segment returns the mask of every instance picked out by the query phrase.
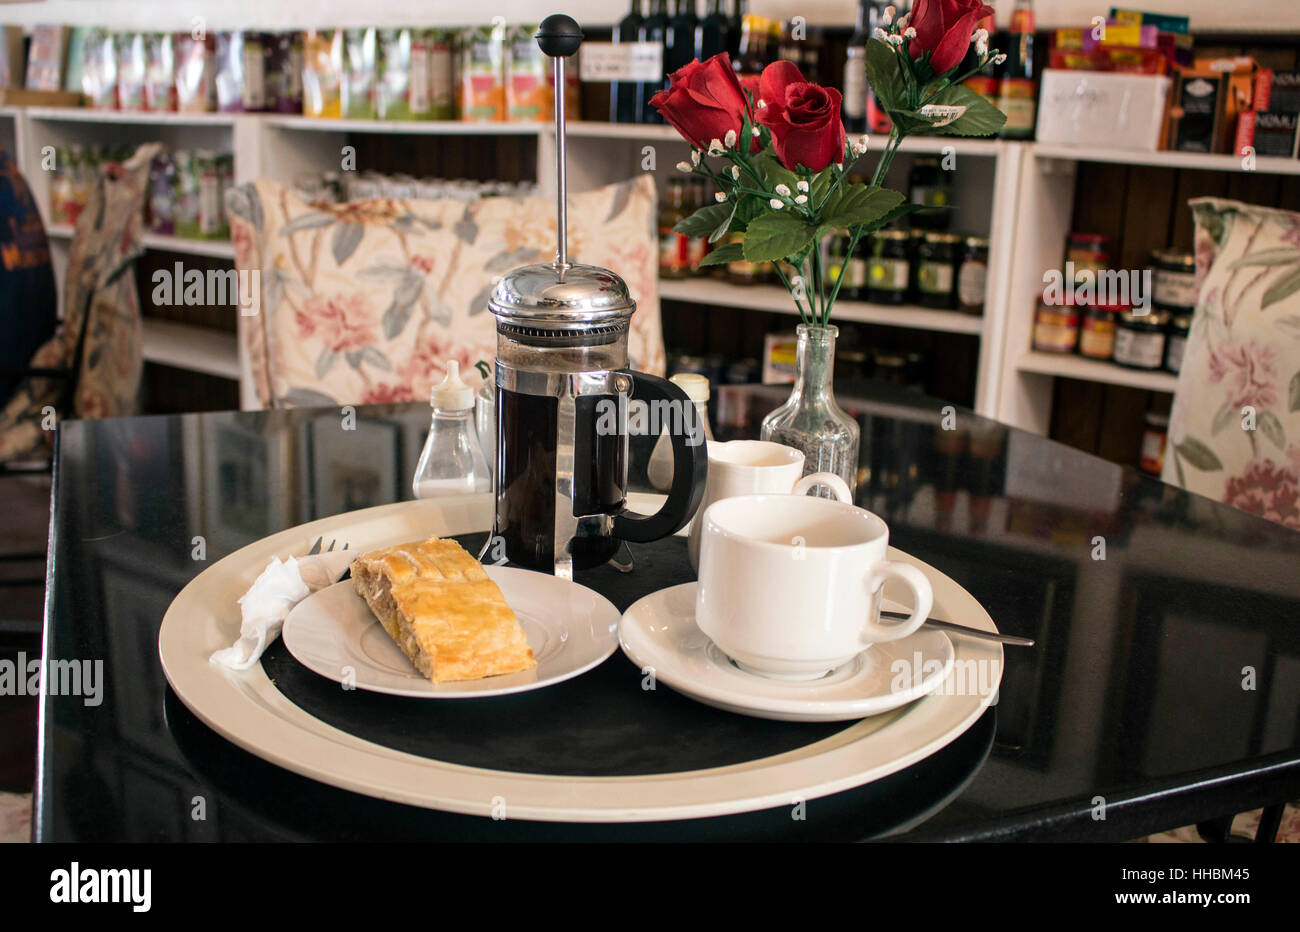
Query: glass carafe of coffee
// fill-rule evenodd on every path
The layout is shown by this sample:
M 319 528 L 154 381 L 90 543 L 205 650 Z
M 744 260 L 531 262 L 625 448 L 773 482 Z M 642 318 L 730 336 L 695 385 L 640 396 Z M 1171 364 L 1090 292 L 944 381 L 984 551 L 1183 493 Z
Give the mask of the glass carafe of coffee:
M 566 247 L 564 93 L 556 92 L 558 239 L 556 262 L 515 268 L 497 283 L 488 304 L 496 319 L 496 461 L 493 480 L 495 507 L 493 539 L 504 545 L 504 556 L 513 563 L 566 576 L 579 569 L 603 564 L 616 554 L 620 541 L 646 542 L 673 534 L 689 521 L 702 499 L 707 467 L 706 443 L 694 404 L 680 388 L 664 379 L 628 369 L 627 341 L 630 319 L 636 308 L 624 281 L 611 270 L 568 262 Z M 669 425 L 673 456 L 673 479 L 664 505 L 653 515 L 639 515 L 627 509 L 628 410 L 630 402 L 648 402 L 652 425 Z M 554 88 L 564 89 L 564 57 L 575 53 L 582 37 L 575 21 L 558 13 L 544 20 L 537 34 L 539 46 L 554 59 Z

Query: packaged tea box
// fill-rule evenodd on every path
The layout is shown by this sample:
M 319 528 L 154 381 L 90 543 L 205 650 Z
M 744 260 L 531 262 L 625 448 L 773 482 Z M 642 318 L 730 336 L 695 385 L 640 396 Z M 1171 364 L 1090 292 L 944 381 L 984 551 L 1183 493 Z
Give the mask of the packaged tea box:
M 303 113 L 308 116 L 338 119 L 341 115 L 341 92 L 343 77 L 343 30 L 308 30 L 303 38 Z
M 508 120 L 524 122 L 549 120 L 552 116 L 554 100 L 550 74 L 549 61 L 533 37 L 536 26 L 516 26 L 509 29 L 506 47 L 506 103 Z
M 456 33 L 452 30 L 439 29 L 427 31 L 429 89 L 430 109 L 429 118 L 436 120 L 451 120 L 456 118 L 456 90 L 454 60 Z
M 182 149 L 174 153 L 174 173 L 173 212 L 174 234 L 179 237 L 196 238 L 201 237 L 200 220 L 200 179 L 199 162 L 194 153 Z
M 29 90 L 56 91 L 60 89 L 62 81 L 69 34 L 68 27 L 61 25 L 35 25 L 32 30 L 30 43 L 27 54 L 25 87 Z
M 488 26 L 464 29 L 459 36 L 459 54 L 460 120 L 474 122 L 491 122 L 505 120 L 506 101 L 504 61 L 505 30 Z
M 214 110 L 216 106 L 215 67 L 215 37 L 210 33 L 201 39 L 195 39 L 190 32 L 174 34 L 173 41 L 176 101 L 176 109 L 183 112 L 201 112 Z
M 198 207 L 198 233 L 203 238 L 215 238 L 221 235 L 221 228 L 224 222 L 224 212 L 221 200 L 221 175 L 216 154 L 206 150 L 196 150 L 193 157 L 193 170 L 197 177 Z
M 149 34 L 144 37 L 145 59 L 144 108 L 154 111 L 167 111 L 175 109 L 175 78 L 173 44 L 172 36 L 164 33 Z
M 266 59 L 268 42 L 271 38 L 267 33 L 246 31 L 243 34 L 242 50 L 242 72 L 241 93 L 242 109 L 247 112 L 261 112 L 269 109 L 266 85 Z
M 105 30 L 95 30 L 87 39 L 85 60 L 83 68 L 82 91 L 88 97 L 90 106 L 103 109 L 117 109 L 117 51 L 116 36 Z
M 379 78 L 376 96 L 376 107 L 378 118 L 393 120 L 426 119 L 428 114 L 428 80 L 426 48 L 413 40 L 413 29 L 381 29 L 378 34 L 379 52 Z
M 150 172 L 148 211 L 149 230 L 162 235 L 175 235 L 174 214 L 174 206 L 175 168 L 172 156 L 169 152 L 161 152 L 152 161 Z
M 258 112 L 266 109 L 264 47 L 262 34 L 254 31 L 232 31 L 219 33 L 216 42 L 216 88 L 218 109 L 224 112 Z
M 83 79 L 86 57 L 87 38 L 96 31 L 93 27 L 73 27 L 70 31 L 62 90 L 79 93 L 83 92 Z M 16 31 L 17 41 L 16 49 L 11 43 L 6 62 L 0 62 L 0 86 L 9 87 L 21 86 L 23 78 L 21 71 L 23 62 L 22 27 L 3 27 L 6 36 L 11 39 Z M 6 58 L 6 49 L 0 44 L 0 58 Z
M 266 34 L 266 84 L 267 110 L 283 113 L 301 113 L 303 108 L 302 91 L 303 49 L 301 32 Z
M 377 58 L 377 34 L 374 28 L 346 30 L 343 45 L 342 113 L 345 118 L 366 119 L 375 117 L 376 82 L 378 77 Z
M 138 33 L 122 33 L 117 36 L 117 86 L 118 108 L 125 110 L 144 110 L 146 70 L 145 43 L 143 35 Z

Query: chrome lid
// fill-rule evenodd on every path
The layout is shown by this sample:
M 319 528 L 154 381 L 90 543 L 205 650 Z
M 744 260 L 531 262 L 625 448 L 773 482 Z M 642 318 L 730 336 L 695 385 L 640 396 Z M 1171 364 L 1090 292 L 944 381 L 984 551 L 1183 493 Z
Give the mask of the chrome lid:
M 536 330 L 578 333 L 613 327 L 625 327 L 636 307 L 623 279 L 610 270 L 590 265 L 574 264 L 560 269 L 553 265 L 535 264 L 514 269 L 500 279 L 488 301 L 489 308 L 501 324 Z

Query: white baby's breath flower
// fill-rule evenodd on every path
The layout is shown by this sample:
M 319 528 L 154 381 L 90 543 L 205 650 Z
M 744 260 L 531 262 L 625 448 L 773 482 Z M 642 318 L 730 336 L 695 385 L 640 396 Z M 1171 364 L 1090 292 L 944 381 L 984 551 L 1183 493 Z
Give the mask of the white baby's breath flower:
M 999 65 L 1005 62 L 1007 58 L 1007 55 L 1003 53 L 1000 53 L 993 58 L 993 63 Z
M 902 33 L 904 38 L 910 40 L 915 39 L 917 34 L 915 28 L 911 27 L 907 27 Z
M 784 206 L 784 202 L 777 198 L 772 198 L 769 202 L 770 206 L 775 210 L 781 210 Z
M 882 24 L 886 26 L 890 25 L 894 17 L 897 13 L 896 7 L 892 5 L 886 7 L 881 19 Z
M 721 203 L 725 202 L 727 200 L 727 196 L 725 192 L 717 191 L 714 196 L 716 202 Z
M 710 142 L 708 154 L 714 156 L 722 154 L 723 148 L 721 141 L 715 137 Z
M 756 104 L 756 108 L 762 109 L 767 107 L 766 101 L 760 98 Z
M 909 12 L 898 18 L 897 25 L 900 30 L 903 30 L 907 28 L 910 18 L 910 10 Z
M 692 168 L 691 164 L 685 161 L 680 161 L 682 162 L 677 163 L 676 168 L 680 171 L 687 173 L 691 172 Z
M 740 168 L 736 165 L 732 165 L 730 171 L 732 176 L 734 180 L 739 180 L 740 174 Z
M 691 162 L 693 166 L 698 166 L 700 162 L 701 156 L 699 149 L 692 149 L 691 154 Z
M 801 205 L 807 203 L 809 197 L 805 194 L 800 194 L 794 198 L 794 202 Z
M 809 184 L 807 180 L 801 179 L 796 184 L 797 191 L 798 190 L 805 193 L 809 191 Z
M 888 41 L 888 33 L 882 28 L 876 27 L 873 33 L 874 37 L 883 41 Z
M 987 42 L 989 34 L 987 28 L 978 28 L 972 36 L 972 40 L 977 42 L 982 40 Z
M 864 135 L 852 141 L 852 148 L 855 155 L 860 156 L 866 153 L 868 146 L 868 136 Z
M 774 189 L 776 193 L 782 197 L 789 197 L 791 193 L 790 188 L 784 184 L 778 184 Z
M 903 37 L 895 34 L 896 35 L 889 35 L 887 41 L 896 48 L 901 47 L 903 41 Z
M 725 135 L 724 143 L 727 148 L 731 148 L 736 145 L 737 137 L 737 132 L 733 129 L 729 129 Z
M 754 125 L 751 129 L 751 133 L 753 137 L 759 137 L 761 133 L 760 127 Z

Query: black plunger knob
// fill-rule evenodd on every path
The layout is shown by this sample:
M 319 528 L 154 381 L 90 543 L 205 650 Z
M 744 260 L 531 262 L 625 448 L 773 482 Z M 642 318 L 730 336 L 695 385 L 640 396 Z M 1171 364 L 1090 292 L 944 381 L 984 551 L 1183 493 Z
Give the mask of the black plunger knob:
M 543 19 L 535 35 L 540 48 L 548 57 L 569 57 L 576 53 L 584 37 L 577 21 L 565 14 L 556 13 Z

